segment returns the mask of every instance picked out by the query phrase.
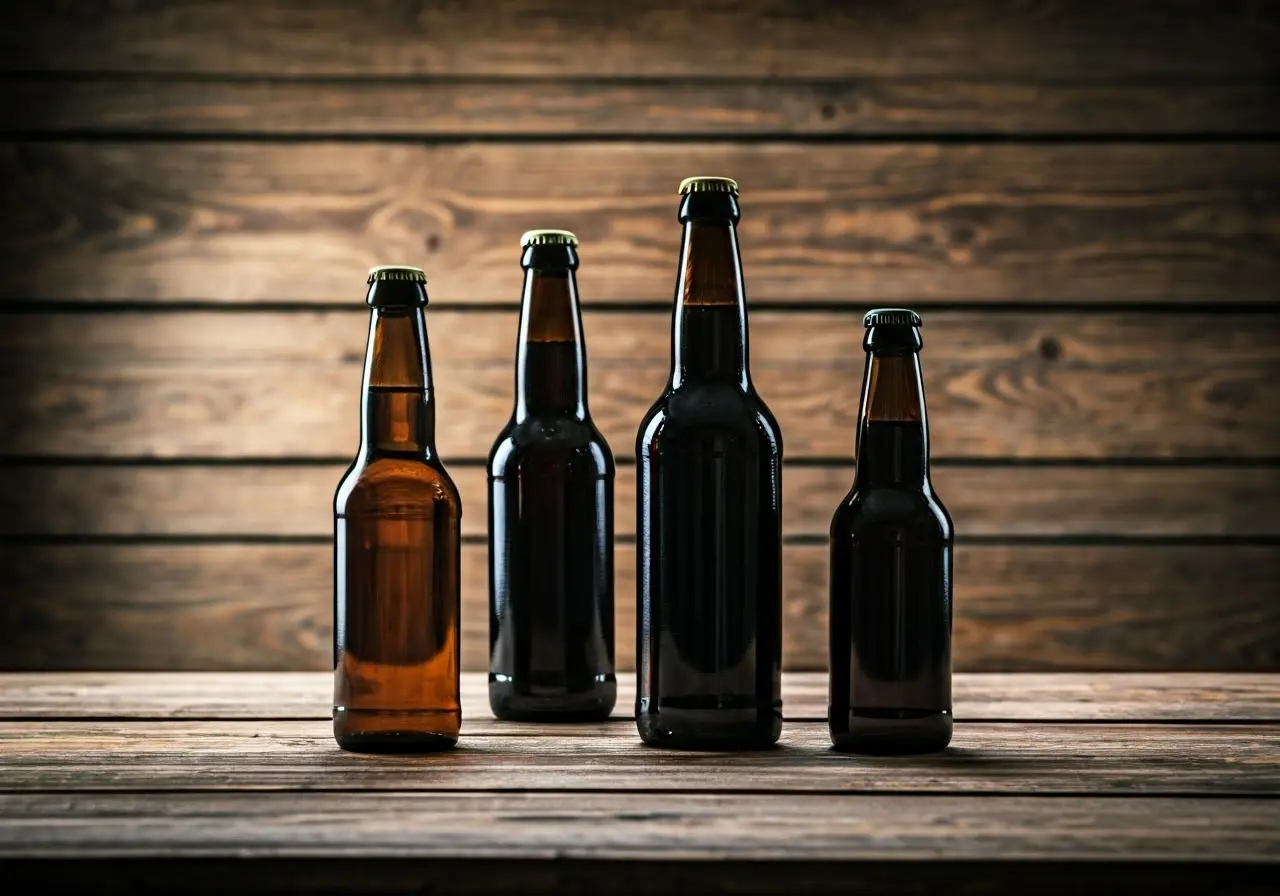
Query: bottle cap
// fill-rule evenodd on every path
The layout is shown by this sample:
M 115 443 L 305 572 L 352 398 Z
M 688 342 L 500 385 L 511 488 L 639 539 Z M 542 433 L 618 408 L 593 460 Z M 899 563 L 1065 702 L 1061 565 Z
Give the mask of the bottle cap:
M 537 245 L 563 245 L 577 248 L 579 244 L 578 238 L 571 232 L 565 230 L 547 229 L 525 231 L 521 238 L 521 247 L 526 248 Z
M 368 274 L 367 283 L 371 284 L 377 281 L 403 281 L 427 283 L 425 272 L 420 268 L 398 265 L 387 265 L 372 267 Z
M 717 192 L 738 194 L 738 183 L 732 179 L 725 177 L 717 177 L 699 176 L 684 179 L 681 183 L 678 191 L 680 195 L 699 192 Z
M 922 323 L 920 316 L 915 312 L 909 309 L 897 308 L 884 308 L 871 310 L 865 315 L 863 323 L 865 327 L 869 328 L 877 326 L 900 326 L 921 327 Z

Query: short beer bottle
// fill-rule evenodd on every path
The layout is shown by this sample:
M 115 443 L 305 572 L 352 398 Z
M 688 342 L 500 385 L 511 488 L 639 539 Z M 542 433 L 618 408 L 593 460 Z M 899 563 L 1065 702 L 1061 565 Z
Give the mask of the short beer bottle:
M 435 411 L 425 314 L 427 298 L 423 271 L 408 267 L 381 267 L 370 271 L 367 302 L 372 308 L 364 369 L 360 447 L 357 457 L 338 486 L 335 498 L 335 670 L 334 735 L 342 748 L 370 752 L 423 752 L 453 747 L 459 735 L 460 502 L 456 488 L 441 463 L 434 444 Z
M 749 372 L 745 294 L 737 234 L 740 213 L 736 183 L 726 178 L 691 178 L 682 183 L 678 218 L 685 228 L 675 296 L 672 369 L 666 389 L 644 419 L 638 434 L 638 680 L 636 713 L 640 736 L 648 744 L 693 749 L 751 749 L 772 746 L 781 732 L 781 434 L 776 421 L 755 390 Z
M 524 285 L 515 371 L 515 401 L 512 417 L 495 442 L 489 458 L 490 705 L 500 719 L 560 721 L 601 719 L 609 717 L 617 698 L 614 669 L 613 496 L 615 468 L 611 451 L 591 419 L 587 402 L 587 366 L 575 272 L 578 266 L 577 237 L 565 231 L 539 230 L 522 236 Z
M 829 726 L 836 749 L 873 754 L 933 753 L 946 747 L 952 734 L 951 667 L 953 528 L 950 516 L 933 491 L 929 473 L 928 431 L 919 354 L 922 347 L 920 316 L 907 309 L 882 309 L 869 312 L 864 319 L 867 358 L 857 435 L 855 484 L 832 520 L 829 610 L 830 662 Z

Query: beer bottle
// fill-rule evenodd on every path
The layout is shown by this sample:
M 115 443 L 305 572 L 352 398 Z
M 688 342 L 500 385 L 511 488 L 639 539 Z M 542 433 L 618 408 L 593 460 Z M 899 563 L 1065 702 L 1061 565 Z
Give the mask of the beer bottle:
M 922 346 L 920 316 L 906 309 L 882 309 L 869 312 L 864 319 L 867 358 L 857 435 L 857 466 L 852 490 L 836 511 L 831 525 L 829 726 L 836 749 L 875 754 L 903 754 L 939 751 L 949 743 L 951 732 L 952 520 L 932 489 L 929 476 L 928 433 L 919 355 Z
M 726 178 L 689 178 L 681 184 L 679 214 L 684 234 L 675 297 L 672 370 L 666 389 L 646 416 L 638 432 L 638 654 L 637 725 L 645 743 L 681 748 L 730 749 L 764 748 L 776 742 L 781 730 L 781 434 L 776 421 L 755 390 L 749 374 L 745 298 L 736 227 L 740 217 L 737 184 Z
M 614 461 L 610 449 L 590 418 L 587 402 L 587 367 L 575 273 L 578 266 L 577 237 L 565 231 L 537 230 L 522 235 L 524 283 L 515 374 L 515 402 L 512 417 L 495 442 L 489 458 L 490 705 L 496 717 L 509 720 L 586 720 L 608 718 L 615 704 L 614 645 L 613 522 Z
M 367 301 L 372 310 L 364 370 L 360 449 L 335 495 L 335 738 L 343 749 L 371 752 L 418 752 L 450 748 L 456 743 L 460 724 L 459 664 L 460 544 L 460 500 L 434 446 L 435 410 L 424 309 L 427 303 L 424 272 L 411 267 L 380 267 L 369 272 Z

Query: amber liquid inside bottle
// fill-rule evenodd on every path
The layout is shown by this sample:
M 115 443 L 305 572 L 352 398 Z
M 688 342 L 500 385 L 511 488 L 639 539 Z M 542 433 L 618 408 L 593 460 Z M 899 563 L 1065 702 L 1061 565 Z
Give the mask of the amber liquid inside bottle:
M 781 435 L 773 416 L 754 390 L 748 374 L 746 315 L 735 230 L 737 201 L 726 194 L 692 194 L 681 206 L 686 225 L 673 338 L 673 372 L 668 387 L 645 419 L 638 436 L 638 654 L 637 725 L 643 741 L 653 745 L 692 749 L 754 749 L 772 746 L 781 732 Z
M 525 253 L 526 280 L 516 370 L 516 405 L 511 419 L 498 438 L 489 457 L 490 661 L 489 690 L 491 709 L 498 718 L 519 721 L 570 721 L 608 718 L 617 700 L 614 666 L 613 502 L 614 464 L 610 449 L 590 419 L 586 398 L 586 357 L 574 274 L 576 255 L 568 245 L 531 246 Z
M 870 353 L 859 429 L 856 479 L 852 490 L 831 523 L 829 728 L 836 749 L 873 754 L 929 753 L 945 748 L 951 737 L 952 522 L 929 482 L 927 428 L 918 357 L 919 333 L 910 327 L 876 327 L 869 337 Z
M 419 752 L 450 748 L 457 742 L 460 725 L 459 658 L 460 550 L 460 505 L 456 489 L 440 462 L 434 447 L 434 410 L 423 304 L 426 298 L 419 284 L 376 284 L 369 303 L 374 305 L 365 371 L 361 449 L 335 496 L 335 668 L 334 735 L 344 749 L 371 752 Z

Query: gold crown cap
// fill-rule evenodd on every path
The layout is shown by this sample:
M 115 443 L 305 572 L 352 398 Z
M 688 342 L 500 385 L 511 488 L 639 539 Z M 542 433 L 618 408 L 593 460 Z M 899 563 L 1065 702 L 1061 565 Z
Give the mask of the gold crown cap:
M 526 248 L 536 245 L 563 245 L 573 247 L 579 246 L 579 240 L 573 233 L 566 230 L 548 229 L 538 229 L 525 232 L 521 238 L 521 247 Z
M 368 274 L 367 283 L 373 283 L 377 281 L 405 281 L 427 283 L 425 272 L 421 269 L 416 267 L 399 265 L 385 265 L 371 268 Z
M 735 194 L 739 192 L 738 184 L 735 180 L 725 177 L 698 176 L 684 179 L 681 183 L 678 191 L 680 195 L 697 192 L 725 192 Z

